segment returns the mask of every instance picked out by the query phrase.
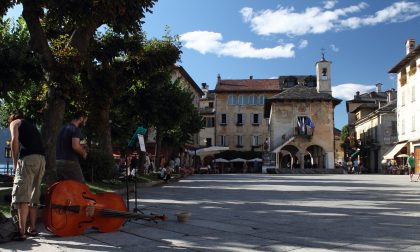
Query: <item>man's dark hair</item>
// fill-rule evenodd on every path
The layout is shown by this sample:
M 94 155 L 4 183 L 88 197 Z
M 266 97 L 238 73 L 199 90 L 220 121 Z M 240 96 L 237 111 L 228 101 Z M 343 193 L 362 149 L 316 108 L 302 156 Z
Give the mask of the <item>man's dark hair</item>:
M 19 119 L 23 119 L 23 115 L 22 112 L 18 111 L 15 111 L 11 113 L 8 119 L 8 121 L 9 125 L 12 121 Z
M 82 110 L 78 110 L 80 111 L 76 111 L 73 115 L 73 119 L 79 119 L 81 117 L 87 117 L 87 112 Z

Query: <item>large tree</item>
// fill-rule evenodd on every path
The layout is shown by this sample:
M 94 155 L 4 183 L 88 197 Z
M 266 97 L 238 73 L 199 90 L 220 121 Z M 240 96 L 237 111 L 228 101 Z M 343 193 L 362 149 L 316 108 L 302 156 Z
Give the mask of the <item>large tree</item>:
M 18 1 L 12 0 L 0 0 L 0 13 L 3 17 L 6 12 L 17 4 L 21 4 L 23 8 L 22 15 L 26 22 L 30 35 L 31 47 L 39 58 L 48 90 L 42 132 L 46 150 L 47 165 L 46 170 L 47 182 L 50 183 L 56 179 L 54 169 L 56 137 L 63 120 L 66 104 L 72 96 L 80 87 L 80 71 L 90 65 L 89 51 L 92 40 L 96 32 L 103 24 L 119 32 L 136 33 L 141 31 L 141 21 L 145 13 L 151 9 L 157 0 L 123 0 L 117 1 L 95 0 L 48 0 L 42 1 L 22 0 Z
M 110 112 L 115 99 L 116 100 L 136 83 L 138 80 L 147 79 L 150 74 L 173 65 L 179 59 L 180 53 L 179 44 L 176 39 L 166 35 L 163 40 L 152 39 L 151 41 L 146 41 L 142 33 L 136 33 L 128 34 L 115 32 L 110 29 L 108 31 L 95 37 L 92 48 L 91 59 L 92 64 L 85 76 L 91 76 L 87 82 L 90 112 L 91 112 L 90 128 L 100 147 L 111 156 L 112 152 L 111 131 L 110 116 Z M 98 90 L 104 90 L 107 92 L 98 92 Z
M 175 68 L 171 67 L 157 72 L 152 75 L 137 88 L 134 96 L 130 95 L 131 99 L 131 104 L 138 113 L 139 120 L 145 123 L 145 126 L 151 127 L 155 127 L 156 131 L 156 137 L 155 164 L 157 168 L 159 164 L 162 141 L 164 137 L 172 139 L 172 144 L 183 144 L 190 139 L 191 135 L 199 132 L 202 126 L 201 121 L 201 117 L 198 110 L 193 104 L 193 94 L 188 90 L 182 87 L 180 83 L 180 79 L 172 80 L 172 72 Z

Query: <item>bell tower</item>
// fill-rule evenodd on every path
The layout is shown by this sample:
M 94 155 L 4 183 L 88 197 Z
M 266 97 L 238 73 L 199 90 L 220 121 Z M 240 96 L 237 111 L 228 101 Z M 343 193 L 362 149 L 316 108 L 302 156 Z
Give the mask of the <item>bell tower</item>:
M 317 87 L 317 92 L 320 93 L 326 93 L 331 94 L 331 62 L 326 60 L 324 50 L 322 50 L 322 56 L 321 60 L 316 63 L 316 67 Z

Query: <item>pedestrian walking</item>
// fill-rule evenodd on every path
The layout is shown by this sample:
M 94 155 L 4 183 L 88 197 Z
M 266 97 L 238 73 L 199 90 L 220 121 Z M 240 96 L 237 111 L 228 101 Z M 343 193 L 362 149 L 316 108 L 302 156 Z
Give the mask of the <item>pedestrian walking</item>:
M 415 165 L 414 154 L 412 151 L 407 159 L 407 162 L 409 173 L 410 182 L 413 182 L 413 176 L 415 173 Z M 418 176 L 416 182 L 417 182 L 419 178 Z M 420 177 L 420 174 L 419 175 Z

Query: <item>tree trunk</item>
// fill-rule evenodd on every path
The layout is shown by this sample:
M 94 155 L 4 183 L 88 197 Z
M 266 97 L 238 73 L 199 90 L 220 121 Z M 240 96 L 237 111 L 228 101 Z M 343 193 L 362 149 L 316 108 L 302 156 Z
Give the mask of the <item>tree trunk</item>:
M 160 165 L 160 154 L 161 150 L 162 134 L 160 129 L 158 128 L 156 128 L 156 138 L 155 155 L 155 168 L 158 172 L 159 171 Z
M 46 164 L 45 178 L 48 186 L 55 182 L 57 177 L 56 176 L 55 159 L 56 161 L 56 148 L 57 136 L 62 125 L 66 104 L 65 100 L 60 96 L 56 95 L 54 90 L 51 88 L 49 88 L 47 99 L 46 108 L 44 114 L 44 123 L 41 130 L 43 138 L 45 150 Z
M 105 152 L 112 156 L 112 148 L 111 131 L 111 127 L 109 121 L 109 116 L 111 104 L 111 99 L 107 97 L 105 102 L 103 99 L 100 106 L 95 106 L 95 103 L 92 104 L 90 111 L 89 120 L 91 128 L 95 133 L 95 137 L 98 142 L 98 147 L 102 149 Z

